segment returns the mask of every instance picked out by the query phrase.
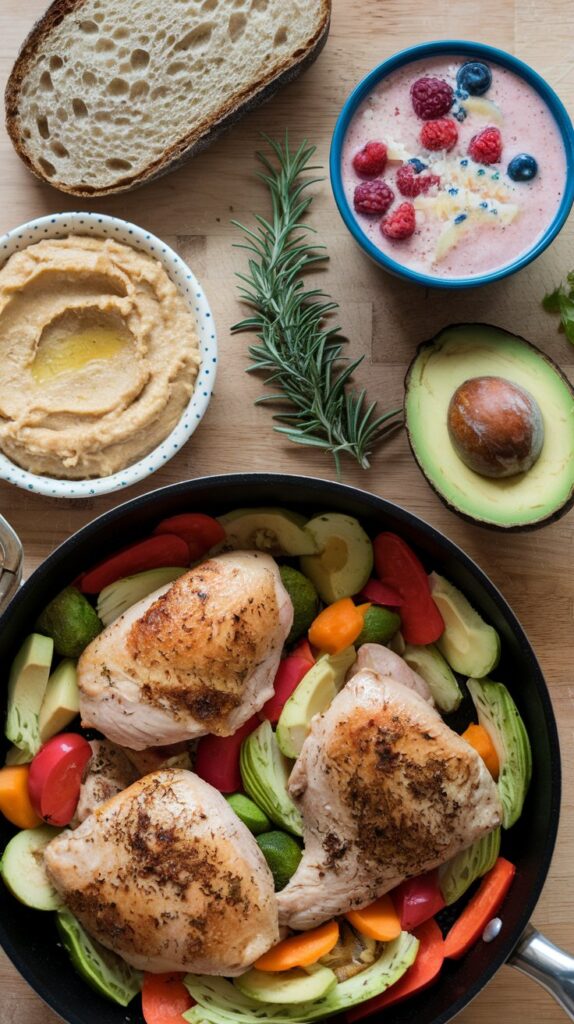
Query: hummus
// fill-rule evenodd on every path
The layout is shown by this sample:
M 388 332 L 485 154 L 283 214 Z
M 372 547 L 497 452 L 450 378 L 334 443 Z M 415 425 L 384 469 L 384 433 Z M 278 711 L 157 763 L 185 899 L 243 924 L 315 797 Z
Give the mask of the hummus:
M 32 472 L 58 478 L 104 477 L 138 461 L 165 439 L 179 419 L 192 393 L 200 362 L 199 345 L 195 320 L 185 301 L 158 261 L 122 243 L 93 237 L 72 236 L 62 239 L 44 240 L 12 255 L 0 272 L 0 449 L 15 463 Z

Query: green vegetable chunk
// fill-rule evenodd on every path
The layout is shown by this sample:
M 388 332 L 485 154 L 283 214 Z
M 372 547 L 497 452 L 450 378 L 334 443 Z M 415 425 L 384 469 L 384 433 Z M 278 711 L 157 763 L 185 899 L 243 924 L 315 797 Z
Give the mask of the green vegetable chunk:
M 364 971 L 332 987 L 323 997 L 304 1003 L 263 1004 L 239 991 L 236 985 L 223 978 L 188 974 L 183 981 L 197 1004 L 182 1015 L 189 1024 L 261 1024 L 268 1022 L 275 1024 L 302 1024 L 340 1013 L 359 1003 L 378 995 L 397 982 L 415 961 L 419 946 L 418 939 L 403 931 L 398 938 L 385 944 L 378 959 Z
M 48 878 L 43 863 L 43 850 L 53 838 L 59 834 L 59 830 L 47 825 L 18 832 L 9 842 L 4 850 L 0 864 L 0 873 L 6 886 L 19 901 L 29 907 L 39 910 L 51 911 L 61 907 L 61 900 Z
M 38 719 L 49 677 L 54 645 L 52 639 L 33 632 L 23 643 L 12 664 L 9 677 L 7 715 L 5 731 L 6 736 L 30 761 L 41 745 Z
M 282 582 L 292 601 L 294 613 L 293 624 L 286 641 L 287 644 L 293 643 L 306 633 L 317 614 L 319 609 L 319 599 L 317 591 L 313 583 L 299 571 L 289 566 L 280 566 L 280 574 Z
M 353 517 L 337 513 L 326 513 L 310 520 L 305 527 L 305 531 L 312 536 L 319 554 L 302 557 L 300 563 L 303 573 L 312 580 L 324 602 L 328 604 L 361 591 L 371 574 L 374 559 L 371 541 L 358 521 Z
M 439 868 L 439 887 L 445 903 L 449 906 L 459 899 L 476 879 L 483 877 L 494 865 L 499 855 L 501 840 L 501 829 L 497 828 L 475 842 L 469 847 L 459 853 Z
M 286 971 L 269 973 L 253 968 L 235 979 L 234 985 L 244 994 L 264 1004 L 299 1004 L 323 997 L 337 984 L 337 977 L 333 971 L 319 963 L 305 969 L 297 968 Z
M 240 819 L 252 833 L 257 836 L 261 833 L 267 832 L 271 827 L 271 822 L 268 816 L 251 799 L 240 793 L 235 793 L 225 797 L 227 801 Z
M 278 831 L 271 831 L 258 836 L 256 840 L 264 856 L 273 875 L 276 891 L 283 889 L 297 869 L 302 857 L 301 849 L 298 843 L 290 836 L 284 832 Z
M 500 767 L 498 790 L 503 809 L 502 827 L 509 829 L 520 817 L 531 779 L 532 771 L 532 757 L 530 744 L 527 732 L 516 705 L 507 688 L 503 684 L 486 679 L 469 679 L 467 685 L 478 715 L 479 722 L 490 735 L 498 756 Z
M 400 616 L 386 608 L 372 604 L 364 616 L 364 626 L 355 643 L 356 647 L 369 643 L 380 644 L 386 644 L 400 628 L 401 624 Z
M 311 554 L 317 551 L 318 547 L 312 536 L 305 530 L 306 518 L 296 513 L 279 508 L 245 508 L 235 510 L 220 517 L 218 521 L 225 530 L 226 536 L 223 547 L 242 550 L 257 549 L 273 555 L 284 555 L 293 556 Z
M 431 644 L 425 646 L 413 645 L 406 645 L 403 656 L 409 667 L 419 674 L 426 682 L 437 705 L 442 712 L 449 713 L 455 710 L 460 705 L 463 695 L 457 680 L 447 662 L 435 645 Z
M 78 658 L 91 641 L 102 631 L 103 625 L 91 604 L 75 587 L 68 586 L 51 601 L 40 615 L 36 624 L 38 631 L 52 638 L 56 652 L 64 657 L 71 658 Z
M 303 827 L 300 813 L 288 794 L 287 787 L 291 766 L 280 750 L 270 723 L 265 721 L 243 741 L 240 756 L 240 768 L 243 785 L 246 792 L 274 823 L 299 836 L 303 835 Z
M 66 910 L 60 910 L 57 916 L 57 924 L 62 942 L 70 957 L 73 966 L 85 981 L 102 996 L 124 1007 L 128 1005 L 141 988 L 142 974 L 130 966 L 120 957 L 107 949 L 87 934 L 75 917 Z
M 498 664 L 501 648 L 500 638 L 496 630 L 486 623 L 461 592 L 447 580 L 434 571 L 430 577 L 432 597 L 437 605 L 445 623 L 444 632 L 437 642 L 437 647 L 453 670 L 462 674 L 478 678 L 484 677 Z
M 97 613 L 102 622 L 106 627 L 127 611 L 132 606 L 162 587 L 174 581 L 188 570 L 178 567 L 164 567 L 155 569 L 147 570 L 118 580 L 104 588 L 100 593 L 97 600 Z
M 351 646 L 336 655 L 322 655 L 308 671 L 285 704 L 277 724 L 276 738 L 279 748 L 285 756 L 294 759 L 298 757 L 310 727 L 310 722 L 314 715 L 323 712 L 331 703 L 344 684 L 346 673 L 355 660 L 355 648 Z
M 79 691 L 77 681 L 76 662 L 71 659 L 63 659 L 49 677 L 39 715 L 39 724 L 40 740 L 42 744 L 62 730 L 66 728 L 79 712 Z

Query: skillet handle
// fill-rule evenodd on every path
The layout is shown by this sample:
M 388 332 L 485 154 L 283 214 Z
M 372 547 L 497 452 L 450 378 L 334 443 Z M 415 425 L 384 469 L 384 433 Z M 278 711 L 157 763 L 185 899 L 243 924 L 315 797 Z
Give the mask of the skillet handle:
M 548 991 L 565 1011 L 570 1020 L 574 1021 L 574 958 L 548 940 L 531 926 L 530 924 L 509 959 L 508 963 L 537 982 Z
M 23 552 L 22 545 L 16 533 L 4 517 L 0 514 L 0 613 L 5 609 L 19 587 L 22 574 Z

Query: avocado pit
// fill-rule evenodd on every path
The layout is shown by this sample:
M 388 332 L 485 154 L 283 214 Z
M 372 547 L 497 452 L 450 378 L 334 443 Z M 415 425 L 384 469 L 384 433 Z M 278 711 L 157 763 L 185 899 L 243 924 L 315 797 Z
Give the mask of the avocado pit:
M 459 458 L 473 471 L 483 476 L 494 478 L 510 477 L 528 471 L 540 456 L 544 440 L 544 428 L 542 415 L 537 402 L 529 392 L 507 379 L 495 376 L 481 376 L 465 380 L 454 392 L 448 407 L 447 424 L 450 440 Z

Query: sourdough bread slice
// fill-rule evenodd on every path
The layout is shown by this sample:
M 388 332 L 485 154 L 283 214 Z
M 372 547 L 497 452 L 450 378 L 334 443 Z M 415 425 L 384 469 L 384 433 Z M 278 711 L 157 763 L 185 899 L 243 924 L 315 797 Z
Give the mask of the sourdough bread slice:
M 205 146 L 242 114 L 265 99 L 314 60 L 327 38 L 332 0 L 76 0 L 55 0 L 25 41 L 8 80 L 5 99 L 7 129 L 18 154 L 36 175 L 63 191 L 82 196 L 95 196 L 130 189 L 166 172 Z

